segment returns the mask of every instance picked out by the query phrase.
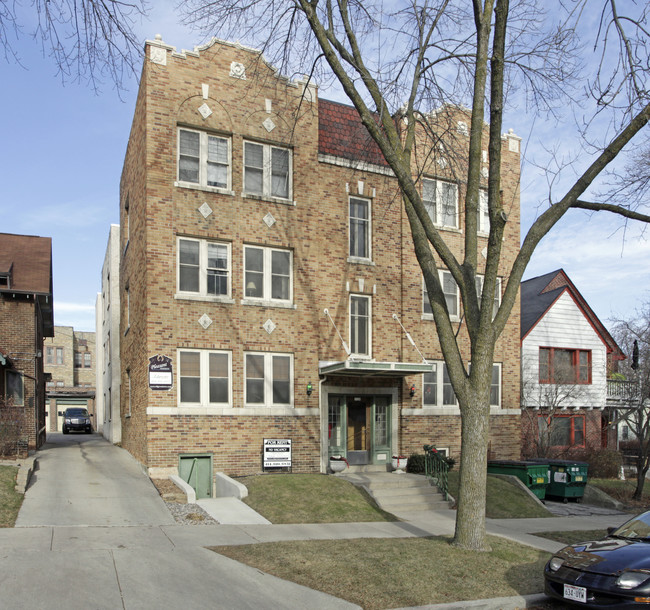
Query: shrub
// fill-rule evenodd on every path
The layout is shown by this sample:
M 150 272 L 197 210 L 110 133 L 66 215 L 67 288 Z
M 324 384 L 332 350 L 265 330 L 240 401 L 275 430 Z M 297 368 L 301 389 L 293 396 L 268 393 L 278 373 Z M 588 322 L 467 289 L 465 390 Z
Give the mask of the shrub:
M 589 465 L 588 476 L 598 478 L 616 478 L 619 474 L 622 463 L 622 455 L 617 451 L 606 449 L 587 449 L 575 454 L 575 458 L 580 461 L 586 461 Z
M 407 463 L 407 472 L 417 474 L 423 474 L 425 471 L 425 456 L 422 454 L 416 454 L 414 453 L 409 456 Z

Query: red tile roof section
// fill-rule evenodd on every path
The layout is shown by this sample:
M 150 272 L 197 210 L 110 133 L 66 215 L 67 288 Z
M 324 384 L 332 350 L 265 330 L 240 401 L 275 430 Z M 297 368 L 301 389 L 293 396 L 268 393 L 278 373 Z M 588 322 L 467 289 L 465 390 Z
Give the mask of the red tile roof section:
M 11 289 L 20 292 L 47 294 L 52 294 L 52 245 L 51 238 L 0 233 L 0 272 L 8 272 L 11 268 Z
M 341 157 L 349 160 L 370 163 L 386 167 L 388 166 L 380 150 L 362 123 L 357 112 L 353 107 L 323 99 L 319 99 L 319 153 Z

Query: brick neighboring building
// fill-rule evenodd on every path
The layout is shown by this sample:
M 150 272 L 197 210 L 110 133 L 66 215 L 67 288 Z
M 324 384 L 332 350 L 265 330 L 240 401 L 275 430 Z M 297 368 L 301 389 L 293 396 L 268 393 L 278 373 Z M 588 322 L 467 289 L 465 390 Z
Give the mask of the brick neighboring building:
M 43 340 L 53 335 L 52 247 L 51 238 L 0 233 L 0 396 L 3 400 L 0 404 L 0 424 L 5 432 L 9 422 L 19 422 L 20 434 L 19 449 L 36 450 L 43 444 L 46 438 L 45 415 L 45 376 L 43 368 Z
M 95 367 L 96 359 L 95 332 L 83 331 L 76 331 L 70 326 L 55 326 L 53 336 L 44 341 L 45 370 L 49 377 L 46 385 L 48 406 L 47 413 L 47 431 L 62 431 L 62 414 L 67 407 L 84 407 L 93 415 L 93 429 L 102 424 L 96 420 L 95 405 L 95 384 L 96 378 Z
M 393 454 L 409 454 L 432 442 L 457 457 L 460 450 L 460 416 L 446 377 L 432 316 L 423 297 L 423 282 L 395 180 L 352 109 L 344 105 L 320 99 L 314 86 L 284 79 L 253 50 L 221 41 L 183 53 L 157 39 L 146 43 L 146 55 L 121 182 L 120 340 L 122 443 L 154 476 L 177 472 L 184 459 L 203 458 L 209 470 L 240 476 L 261 471 L 263 438 L 292 439 L 293 472 L 327 472 L 328 455 L 345 454 L 351 462 L 385 467 Z M 520 457 L 519 303 L 497 345 L 493 392 L 491 453 L 502 458 Z M 435 153 L 422 162 L 423 188 L 449 245 L 458 255 L 463 247 L 464 216 L 458 208 L 465 191 L 435 147 L 420 134 L 418 144 Z M 503 247 L 504 273 L 519 249 L 519 137 L 503 135 L 503 189 L 509 216 Z M 467 154 L 467 110 L 447 107 L 431 117 L 453 137 L 455 150 Z M 445 275 L 449 306 L 455 309 L 461 347 L 469 360 L 469 344 L 455 284 Z M 171 363 L 172 376 L 150 375 L 150 364 Z M 485 215 L 481 216 L 479 250 L 487 246 Z M 410 333 L 428 365 L 409 341 L 403 329 Z

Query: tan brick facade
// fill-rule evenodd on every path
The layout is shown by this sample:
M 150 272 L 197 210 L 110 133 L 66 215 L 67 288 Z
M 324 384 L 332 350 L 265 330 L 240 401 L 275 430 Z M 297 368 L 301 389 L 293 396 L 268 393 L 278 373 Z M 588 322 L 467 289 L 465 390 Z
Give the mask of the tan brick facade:
M 293 472 L 325 472 L 331 431 L 327 403 L 342 396 L 367 406 L 366 427 L 384 426 L 386 449 L 372 454 L 373 461 L 390 461 L 390 453 L 410 453 L 433 441 L 458 456 L 460 445 L 458 408 L 423 409 L 422 376 L 379 372 L 321 374 L 323 367 L 348 359 L 340 337 L 350 346 L 350 296 L 366 297 L 370 307 L 371 362 L 419 364 L 423 363 L 393 315 L 397 316 L 427 359 L 442 360 L 433 322 L 422 315 L 422 276 L 414 256 L 409 227 L 394 181 L 380 166 L 362 166 L 319 153 L 319 102 L 314 88 L 282 79 L 251 50 L 219 42 L 196 53 L 178 53 L 159 41 L 146 43 L 146 58 L 121 183 L 121 402 L 123 446 L 154 473 L 174 472 L 183 453 L 211 454 L 214 470 L 239 475 L 261 471 L 263 438 L 292 438 Z M 519 456 L 519 304 L 496 345 L 501 371 L 500 405 L 493 408 L 492 450 L 501 457 Z M 188 184 L 179 179 L 179 129 L 225 139 L 230 147 L 227 188 Z M 179 351 L 227 354 L 230 363 L 228 405 L 186 404 L 180 394 L 180 356 Z M 216 242 L 227 247 L 229 290 L 223 298 L 188 293 L 180 288 L 179 240 L 200 245 Z M 291 157 L 291 197 L 254 196 L 244 193 L 244 143 L 289 149 Z M 247 297 L 246 247 L 291 253 L 291 297 L 286 304 Z M 291 363 L 290 404 L 247 405 L 247 356 L 261 354 L 267 367 L 289 354 Z M 504 243 L 504 268 L 516 255 L 519 243 L 519 154 L 504 147 L 503 190 L 509 201 L 509 220 Z M 368 201 L 371 252 L 366 261 L 349 256 L 349 197 Z M 169 356 L 173 367 L 172 389 L 150 389 L 148 364 L 152 356 Z M 455 252 L 462 250 L 462 219 L 458 229 L 444 233 Z M 468 353 L 467 335 L 460 321 L 460 343 Z M 426 172 L 438 178 L 435 168 L 428 165 Z

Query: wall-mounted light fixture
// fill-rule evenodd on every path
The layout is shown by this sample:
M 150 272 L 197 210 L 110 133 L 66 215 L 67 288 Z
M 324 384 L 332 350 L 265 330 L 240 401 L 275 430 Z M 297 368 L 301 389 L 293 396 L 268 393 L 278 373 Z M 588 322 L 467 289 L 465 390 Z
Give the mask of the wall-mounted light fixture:
M 415 394 L 416 390 L 415 385 L 412 385 L 410 388 L 410 395 L 412 398 Z
M 311 382 L 310 381 L 307 385 L 306 390 L 308 396 L 311 396 L 313 389 Z

